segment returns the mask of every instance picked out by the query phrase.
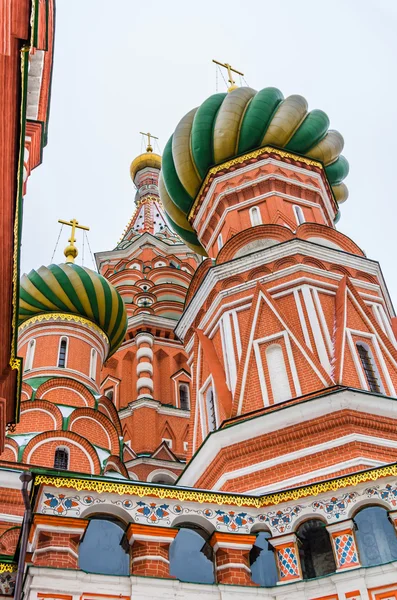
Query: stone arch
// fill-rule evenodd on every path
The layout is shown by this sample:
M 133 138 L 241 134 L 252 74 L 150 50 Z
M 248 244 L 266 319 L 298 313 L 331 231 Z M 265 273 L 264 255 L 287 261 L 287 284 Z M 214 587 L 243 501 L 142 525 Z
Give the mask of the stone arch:
M 7 555 L 14 555 L 17 545 L 21 530 L 21 527 L 12 527 L 5 531 L 0 537 L 0 554 Z
M 304 257 L 302 263 L 307 265 L 309 266 L 313 266 L 322 270 L 327 270 L 323 262 L 315 258 L 311 257 Z
M 73 431 L 86 438 L 92 443 L 103 448 L 108 448 L 112 454 L 119 455 L 119 440 L 117 432 L 113 424 L 108 417 L 101 412 L 90 408 L 81 408 L 76 410 L 71 414 L 68 426 L 68 431 Z
M 23 453 L 22 462 L 52 468 L 54 459 L 55 451 L 60 445 L 66 446 L 69 450 L 70 454 L 69 467 L 69 471 L 84 472 L 94 474 L 100 474 L 101 468 L 99 459 L 94 447 L 84 438 L 77 434 L 69 431 L 53 431 L 49 432 L 44 432 L 32 438 L 26 446 Z
M 364 280 L 369 282 L 373 284 L 377 284 L 378 283 L 375 277 L 374 277 L 369 274 L 365 273 L 361 271 L 356 271 L 355 274 L 355 278 Z
M 298 261 L 293 257 L 286 257 L 276 261 L 273 265 L 273 267 L 272 271 L 274 272 L 290 266 L 295 266 L 293 265 L 298 264 Z
M 155 480 L 163 476 L 171 480 L 169 483 L 167 482 L 168 485 L 172 485 L 177 479 L 178 478 L 176 474 L 170 470 L 165 468 L 161 468 L 159 469 L 155 469 L 148 474 L 147 478 L 147 482 L 159 483 L 161 482 Z
M 104 474 L 106 474 L 110 471 L 115 471 L 121 475 L 129 479 L 129 475 L 127 470 L 124 464 L 120 459 L 119 456 L 113 455 L 111 455 L 107 460 L 106 464 L 104 468 Z
M 222 286 L 221 284 L 221 289 L 227 289 L 236 285 L 241 285 L 245 283 L 243 277 L 239 276 L 233 276 L 235 277 L 230 277 L 223 281 Z
M 58 378 L 51 378 L 39 386 L 36 393 L 36 399 L 45 399 L 51 402 L 55 402 L 58 404 L 65 404 L 79 407 L 86 406 L 95 407 L 95 398 L 88 388 L 78 381 L 64 377 L 60 377 Z M 63 390 L 62 395 L 59 390 Z
M 325 225 L 307 222 L 302 224 L 297 228 L 296 235 L 299 239 L 307 240 L 312 237 L 318 237 L 337 245 L 340 249 L 352 254 L 361 256 L 365 256 L 364 252 L 346 235 Z
M 57 406 L 45 400 L 40 400 L 30 401 L 21 402 L 20 420 L 16 427 L 15 433 L 27 433 L 62 429 L 63 418 L 61 412 Z
M 188 517 L 185 515 L 180 515 L 176 517 L 172 523 L 172 527 L 178 528 L 182 528 L 184 526 L 192 524 L 200 527 L 207 532 L 208 536 L 212 535 L 215 530 L 215 526 L 208 520 L 204 517 L 199 515 L 190 514 Z
M 19 447 L 15 440 L 10 437 L 6 437 L 4 449 L 3 453 L 1 455 L 1 460 L 5 461 L 14 462 L 18 462 Z
M 248 281 L 255 279 L 264 277 L 272 273 L 271 272 L 268 268 L 262 266 L 261 267 L 257 267 L 249 272 L 248 275 Z
M 111 420 L 116 429 L 119 436 L 123 435 L 122 434 L 122 430 L 120 421 L 117 410 L 112 402 L 106 395 L 102 395 L 98 402 L 98 411 L 102 413 Z
M 372 498 L 371 497 L 367 497 L 360 500 L 352 506 L 351 506 L 346 518 L 353 519 L 357 514 L 357 513 L 366 508 L 374 507 L 378 507 L 386 509 L 388 511 L 395 509 L 388 502 L 377 496 Z
M 134 522 L 130 514 L 127 509 L 122 506 L 123 503 L 117 504 L 111 503 L 106 501 L 100 505 L 100 510 L 98 510 L 98 505 L 91 505 L 86 508 L 82 510 L 80 517 L 83 519 L 99 517 L 102 515 L 107 516 L 111 516 L 120 520 L 124 525 L 128 525 L 129 523 Z
M 250 244 L 255 244 L 259 250 L 270 245 L 278 244 L 290 240 L 294 238 L 293 233 L 288 229 L 280 225 L 274 224 L 268 224 L 264 225 L 258 225 L 242 231 L 228 240 L 219 253 L 216 261 L 218 265 L 229 261 L 236 257 L 237 254 Z M 253 246 L 252 252 L 256 251 Z M 252 251 L 250 249 L 247 253 Z M 270 244 L 266 242 L 271 242 Z
M 21 397 L 23 393 L 27 399 L 31 399 L 33 395 L 33 391 L 32 387 L 25 382 L 22 382 L 21 391 Z
M 352 277 L 352 273 L 345 267 L 341 266 L 342 265 L 331 264 L 330 267 L 330 271 L 339 273 L 350 278 Z

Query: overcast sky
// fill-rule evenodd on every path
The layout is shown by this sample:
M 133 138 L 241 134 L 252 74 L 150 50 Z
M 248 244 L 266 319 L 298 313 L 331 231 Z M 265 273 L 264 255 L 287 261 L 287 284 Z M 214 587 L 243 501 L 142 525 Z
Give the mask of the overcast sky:
M 93 253 L 114 248 L 133 211 L 134 188 L 129 176 L 130 161 L 143 150 L 139 131 L 149 131 L 158 136 L 161 150 L 184 114 L 217 91 L 216 68 L 211 59 L 226 61 L 243 72 L 249 85 L 258 90 L 268 86 L 278 87 L 284 95 L 301 94 L 309 101 L 309 109 L 320 108 L 330 116 L 331 127 L 340 131 L 345 139 L 344 154 L 350 162 L 350 173 L 346 181 L 351 195 L 344 205 L 338 228 L 362 247 L 369 257 L 380 261 L 389 290 L 397 305 L 396 249 L 397 245 L 395 172 L 397 167 L 397 92 L 396 80 L 397 46 L 397 0 L 313 0 L 248 0 L 244 2 L 217 0 L 194 2 L 183 0 L 111 0 L 57 0 L 55 51 L 48 143 L 44 151 L 43 162 L 30 176 L 24 207 L 22 272 L 50 263 L 60 228 L 56 220 L 76 218 L 83 224 L 90 226 L 89 239 Z M 53 262 L 62 262 L 68 235 L 65 227 Z M 92 261 L 85 247 L 85 265 L 92 268 Z M 218 90 L 227 89 L 219 75 Z M 81 265 L 82 243 L 80 233 L 78 241 Z

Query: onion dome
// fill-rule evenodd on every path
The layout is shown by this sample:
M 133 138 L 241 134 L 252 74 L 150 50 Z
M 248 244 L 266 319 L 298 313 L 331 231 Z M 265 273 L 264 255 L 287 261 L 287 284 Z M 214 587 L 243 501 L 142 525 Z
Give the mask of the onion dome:
M 90 269 L 71 263 L 57 265 L 41 266 L 37 271 L 33 270 L 28 274 L 22 276 L 20 288 L 19 325 L 31 318 L 41 314 L 56 313 L 64 313 L 78 315 L 96 324 L 106 335 L 109 341 L 109 357 L 116 351 L 124 339 L 127 327 L 127 319 L 125 307 L 122 298 L 114 287 L 103 277 Z
M 147 167 L 154 168 L 160 170 L 161 168 L 161 156 L 152 152 L 153 151 L 148 151 L 136 157 L 132 162 L 130 168 L 130 174 L 133 181 L 137 172 Z
M 164 150 L 159 184 L 161 199 L 172 227 L 189 245 L 202 254 L 203 250 L 188 220 L 190 210 L 210 167 L 257 148 L 268 146 L 284 149 L 296 154 L 306 156 L 323 163 L 325 171 L 337 202 L 341 203 L 347 199 L 348 191 L 342 182 L 349 172 L 348 162 L 341 154 L 344 143 L 340 133 L 329 129 L 329 119 L 321 109 L 308 112 L 307 102 L 302 96 L 294 95 L 285 98 L 278 89 L 269 87 L 258 92 L 248 87 L 240 87 L 228 93 L 218 93 L 209 97 L 202 105 L 186 114 L 179 123 Z

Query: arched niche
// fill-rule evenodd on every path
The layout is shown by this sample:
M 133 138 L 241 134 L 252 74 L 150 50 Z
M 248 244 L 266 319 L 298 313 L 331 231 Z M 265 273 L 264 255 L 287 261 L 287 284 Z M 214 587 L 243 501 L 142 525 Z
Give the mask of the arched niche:
M 209 532 L 198 524 L 194 522 L 180 522 L 179 525 L 172 524 L 180 530 L 171 545 L 169 553 L 170 567 L 170 574 L 180 580 L 185 582 L 211 584 L 215 582 L 214 561 L 213 550 L 208 541 L 210 536 Z
M 302 523 L 296 532 L 299 542 L 299 553 L 303 579 L 310 579 L 330 574 L 336 570 L 336 565 L 330 537 L 324 522 L 318 519 L 311 519 Z
M 255 543 L 252 548 L 249 555 L 252 581 L 257 584 L 264 587 L 271 587 L 276 585 L 278 581 L 278 573 L 273 548 L 268 540 L 273 536 L 269 531 L 262 530 L 257 532 L 252 532 L 257 534 Z
M 397 537 L 393 524 L 389 521 L 387 509 L 378 505 L 364 506 L 355 514 L 354 519 L 356 527 L 356 539 L 360 561 L 363 566 L 372 566 L 386 563 L 397 560 Z
M 79 546 L 79 568 L 87 572 L 108 575 L 129 576 L 129 545 L 125 537 L 125 527 L 123 523 L 113 517 L 102 515 L 97 515 L 91 518 L 85 533 L 84 537 Z

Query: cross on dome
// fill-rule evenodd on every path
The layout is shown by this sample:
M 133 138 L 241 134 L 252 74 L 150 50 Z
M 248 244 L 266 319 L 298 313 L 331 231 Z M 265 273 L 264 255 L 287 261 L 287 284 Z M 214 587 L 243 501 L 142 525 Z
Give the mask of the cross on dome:
M 90 228 L 87 226 L 80 225 L 76 219 L 74 219 L 67 221 L 59 219 L 58 222 L 64 225 L 70 226 L 72 228 L 71 233 L 69 240 L 70 244 L 65 248 L 64 253 L 67 263 L 73 263 L 78 254 L 78 250 L 75 245 L 76 240 L 75 235 L 76 228 L 84 230 L 88 232 Z
M 245 76 L 243 75 L 245 74 L 235 69 L 228 63 L 222 63 L 214 59 L 213 59 L 212 63 L 213 62 L 221 67 L 226 68 L 228 73 L 228 80 L 230 84 L 229 89 L 228 87 L 228 92 L 230 92 L 234 90 L 238 87 L 233 78 L 232 73 L 235 73 L 241 76 Z

